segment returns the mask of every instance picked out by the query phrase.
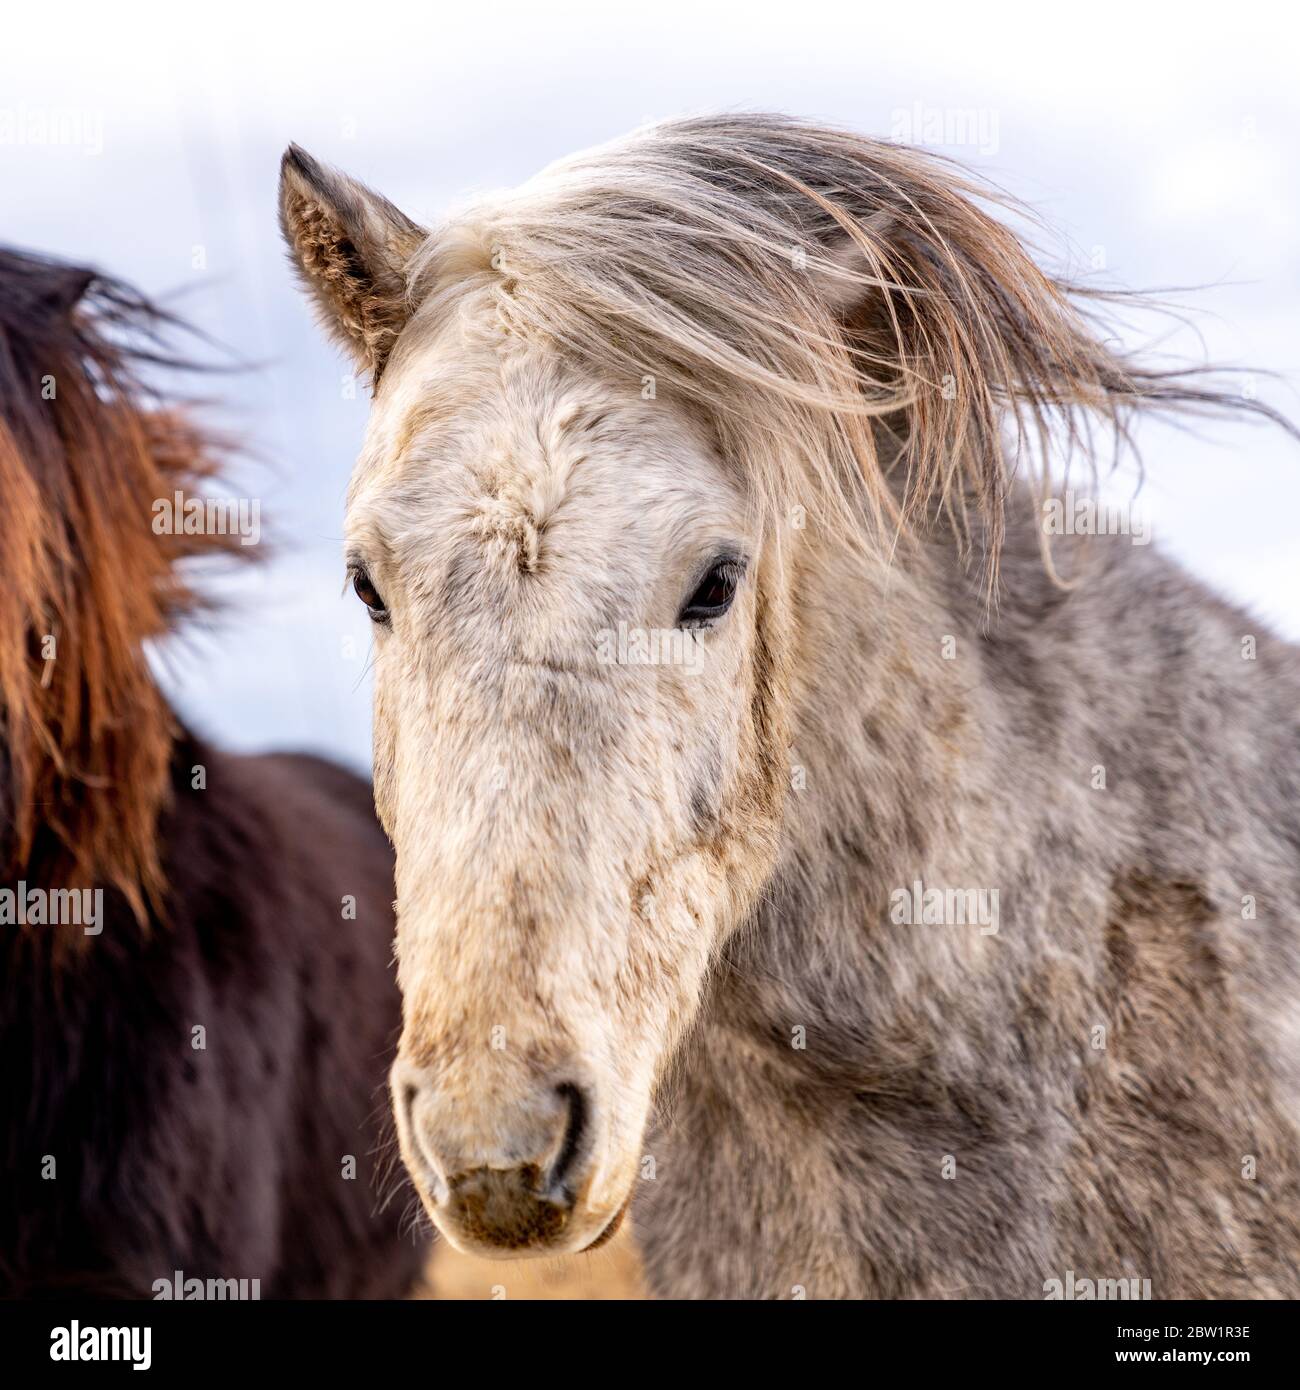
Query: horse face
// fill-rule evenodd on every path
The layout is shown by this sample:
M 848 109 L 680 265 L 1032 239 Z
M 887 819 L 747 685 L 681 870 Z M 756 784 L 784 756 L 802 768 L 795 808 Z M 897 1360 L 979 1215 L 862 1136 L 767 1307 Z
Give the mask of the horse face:
M 638 372 L 579 368 L 545 336 L 510 323 L 511 289 L 483 229 L 451 229 L 433 240 L 388 202 L 291 148 L 283 166 L 280 215 L 294 259 L 326 322 L 378 383 L 367 438 L 350 490 L 346 546 L 358 593 L 375 617 L 375 781 L 378 810 L 396 847 L 398 962 L 405 1023 L 391 1082 L 402 1153 L 431 1217 L 458 1247 L 500 1255 L 585 1249 L 614 1229 L 637 1179 L 656 1084 L 698 1009 L 712 956 L 752 905 L 772 867 L 787 764 L 787 602 L 779 551 L 708 427 Z M 439 276 L 419 268 L 433 249 Z
M 582 1250 L 618 1223 L 637 1178 L 655 1083 L 698 1007 L 712 951 L 743 914 L 767 871 L 785 757 L 770 710 L 777 683 L 769 612 L 780 598 L 743 495 L 697 427 L 641 387 L 584 381 L 535 348 L 479 342 L 462 324 L 425 337 L 415 324 L 388 368 L 349 498 L 348 558 L 375 619 L 375 775 L 377 807 L 397 850 L 398 959 L 406 1022 L 392 1082 L 402 1153 L 431 1216 L 456 1246 L 491 1254 Z

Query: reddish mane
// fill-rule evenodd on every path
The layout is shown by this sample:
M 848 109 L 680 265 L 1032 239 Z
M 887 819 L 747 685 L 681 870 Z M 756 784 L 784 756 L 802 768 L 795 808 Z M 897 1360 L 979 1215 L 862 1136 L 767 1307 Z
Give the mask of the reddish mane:
M 0 487 L 7 517 L 0 534 L 0 711 L 6 743 L 0 786 L 7 824 L 2 847 L 6 875 L 30 881 L 112 885 L 126 893 L 140 915 L 161 887 L 155 833 L 176 722 L 145 660 L 144 642 L 163 634 L 196 600 L 176 568 L 182 557 L 232 548 L 229 535 L 156 535 L 150 526 L 153 500 L 204 484 L 219 470 L 219 449 L 180 411 L 160 402 L 140 378 L 146 364 L 165 361 L 157 347 L 170 319 L 135 293 L 93 271 L 0 249 Z

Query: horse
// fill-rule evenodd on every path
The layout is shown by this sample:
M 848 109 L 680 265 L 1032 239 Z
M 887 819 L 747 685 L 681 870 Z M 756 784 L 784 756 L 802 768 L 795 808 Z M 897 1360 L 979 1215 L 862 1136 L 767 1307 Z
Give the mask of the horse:
M 735 113 L 658 124 L 556 164 L 516 190 L 481 197 L 431 231 L 361 184 L 290 145 L 282 163 L 279 214 L 291 261 L 319 316 L 373 383 L 370 419 L 347 498 L 346 565 L 374 624 L 374 779 L 378 812 L 395 845 L 402 1027 L 391 1092 L 403 1159 L 430 1219 L 457 1248 L 497 1257 L 583 1251 L 609 1238 L 631 1203 L 651 1292 L 686 1298 L 1052 1298 L 1085 1288 L 1164 1298 L 1300 1295 L 1300 944 L 1294 910 L 1300 895 L 1300 653 L 1122 527 L 1056 525 L 1075 479 L 1089 496 L 1146 416 L 1279 416 L 1218 370 L 1159 365 L 1107 335 L 1123 297 L 1042 270 L 994 188 L 934 154 L 780 116 Z
M 6 580 L 0 602 L 0 845 L 6 870 L 0 894 L 0 1095 L 6 1187 L 0 1203 L 0 1293 L 9 1298 L 382 1297 L 405 1293 L 422 1260 L 398 1213 L 380 1200 L 377 1169 L 392 1148 L 385 1082 L 401 1019 L 392 966 L 392 861 L 364 780 L 315 756 L 227 754 L 184 728 L 154 679 L 145 651 L 201 606 L 194 568 L 241 550 L 239 533 L 160 523 L 162 505 L 216 483 L 229 450 L 154 382 L 178 323 L 127 286 L 90 270 L 19 251 L 0 251 L 0 555 Z

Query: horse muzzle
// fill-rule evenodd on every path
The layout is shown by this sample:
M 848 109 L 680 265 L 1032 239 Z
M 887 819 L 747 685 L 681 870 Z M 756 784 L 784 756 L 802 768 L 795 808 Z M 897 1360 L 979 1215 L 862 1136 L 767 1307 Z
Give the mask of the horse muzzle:
M 510 1101 L 496 1100 L 489 1122 L 467 1128 L 467 1108 L 452 1089 L 438 1086 L 426 1070 L 400 1058 L 394 1064 L 391 1079 L 394 1109 L 403 1157 L 428 1212 L 440 1231 L 460 1250 L 497 1259 L 576 1252 L 608 1239 L 620 1222 L 626 1202 L 601 1212 L 587 1201 L 596 1162 L 594 1110 L 589 1089 L 572 1079 L 551 1083 Z

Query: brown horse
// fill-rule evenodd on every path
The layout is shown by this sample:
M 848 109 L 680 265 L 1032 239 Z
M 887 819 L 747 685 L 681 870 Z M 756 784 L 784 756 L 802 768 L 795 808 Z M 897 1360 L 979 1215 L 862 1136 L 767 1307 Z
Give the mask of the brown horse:
M 89 271 L 0 251 L 0 561 L 6 579 L 0 594 L 0 848 L 5 868 L 0 884 L 0 1104 L 5 1191 L 0 1203 L 0 1295 L 26 1297 L 73 1293 L 115 1296 L 224 1296 L 238 1279 L 264 1297 L 388 1296 L 404 1293 L 420 1265 L 420 1249 L 400 1232 L 401 1212 L 379 1200 L 374 1169 L 384 1146 L 383 1088 L 400 1018 L 390 967 L 392 866 L 364 781 L 314 757 L 230 757 L 181 729 L 150 673 L 144 650 L 196 605 L 179 562 L 240 547 L 228 530 L 156 525 L 162 506 L 215 480 L 218 454 L 185 415 L 147 392 L 141 379 L 168 321 L 137 295 Z

